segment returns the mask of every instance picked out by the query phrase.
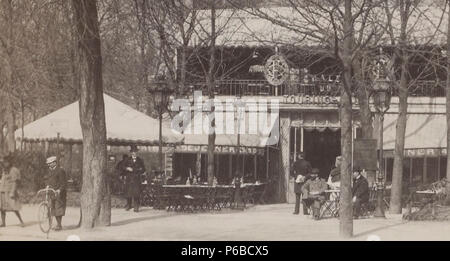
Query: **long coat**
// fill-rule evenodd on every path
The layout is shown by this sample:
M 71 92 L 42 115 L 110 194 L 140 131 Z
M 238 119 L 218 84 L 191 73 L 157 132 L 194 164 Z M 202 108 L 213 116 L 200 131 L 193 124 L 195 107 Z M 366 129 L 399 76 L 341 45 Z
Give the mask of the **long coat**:
M 353 180 L 353 189 L 352 187 L 353 196 L 362 201 L 362 202 L 366 202 L 369 201 L 369 188 L 367 179 L 361 175 L 360 174 L 359 178 Z
M 131 157 L 121 166 L 126 173 L 125 190 L 125 196 L 128 197 L 139 197 L 141 192 L 141 176 L 145 171 L 145 167 L 143 162 L 141 158 L 138 157 L 137 156 L 135 162 Z M 127 170 L 127 168 L 131 168 L 133 170 Z
M 65 216 L 67 194 L 66 190 L 67 184 L 67 180 L 66 175 L 63 169 L 58 167 L 53 170 L 49 169 L 46 176 L 44 178 L 44 184 L 55 190 L 60 190 L 60 193 L 53 198 L 51 202 L 52 206 L 52 216 Z
M 307 177 L 311 171 L 312 168 L 310 163 L 304 159 L 300 159 L 300 160 L 295 161 L 293 165 L 292 177 L 295 179 L 296 179 L 297 175 L 301 175 L 305 176 L 305 182 L 306 182 Z M 302 187 L 304 183 L 304 182 L 300 183 L 298 183 L 294 181 L 294 192 L 297 194 L 302 193 Z
M 21 204 L 18 198 L 17 188 L 17 184 L 20 180 L 21 177 L 19 169 L 14 167 L 10 167 L 9 171 L 4 171 L 1 177 L 0 184 L 0 209 L 3 211 L 19 211 L 21 208 Z

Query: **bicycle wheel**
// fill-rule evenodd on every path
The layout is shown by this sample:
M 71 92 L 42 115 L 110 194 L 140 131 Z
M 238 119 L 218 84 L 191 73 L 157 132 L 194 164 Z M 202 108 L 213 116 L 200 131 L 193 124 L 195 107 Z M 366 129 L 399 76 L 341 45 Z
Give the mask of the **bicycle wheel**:
M 42 232 L 44 233 L 48 233 L 52 227 L 52 216 L 51 216 L 49 204 L 46 202 L 41 202 L 38 208 L 38 218 L 39 226 Z

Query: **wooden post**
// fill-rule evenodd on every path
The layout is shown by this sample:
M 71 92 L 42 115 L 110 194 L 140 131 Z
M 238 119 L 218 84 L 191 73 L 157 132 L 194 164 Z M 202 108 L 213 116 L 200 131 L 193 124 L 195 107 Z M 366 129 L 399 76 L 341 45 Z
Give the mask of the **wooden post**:
M 48 140 L 44 142 L 44 149 L 45 157 L 48 157 L 49 155 L 49 147 L 50 145 Z
M 302 125 L 301 130 L 301 152 L 304 152 L 304 129 Z
M 232 180 L 233 176 L 232 170 L 233 166 L 232 163 L 232 159 L 233 155 L 231 154 L 229 154 L 229 179 Z
M 246 173 L 245 172 L 245 154 L 241 154 L 242 158 L 242 174 L 241 172 L 242 176 L 243 177 L 244 177 Z
M 297 129 L 299 128 L 295 127 L 294 128 L 294 162 L 297 158 Z
M 255 182 L 258 178 L 257 177 L 257 154 L 255 154 L 254 157 L 254 172 Z
M 279 202 L 282 203 L 289 202 L 289 190 L 290 168 L 290 127 L 291 123 L 290 118 L 288 113 L 280 116 L 280 153 L 281 159 L 280 163 L 281 163 L 279 182 Z
M 413 178 L 413 171 L 412 170 L 413 166 L 412 162 L 413 158 L 409 158 L 410 162 L 410 184 L 412 184 Z
M 427 183 L 427 157 L 424 157 L 423 160 L 423 182 L 424 184 Z
M 438 174 L 437 176 L 439 181 L 441 178 L 441 166 L 440 168 L 441 162 L 441 155 L 439 152 L 438 159 Z
M 201 154 L 199 151 L 196 155 L 196 174 L 201 177 Z
M 269 152 L 269 148 L 267 145 L 266 149 L 267 147 L 266 152 L 266 182 L 269 178 L 269 159 L 270 161 Z
M 56 153 L 58 166 L 61 162 L 60 161 L 60 150 L 59 146 L 60 142 L 60 133 L 57 133 L 56 148 Z

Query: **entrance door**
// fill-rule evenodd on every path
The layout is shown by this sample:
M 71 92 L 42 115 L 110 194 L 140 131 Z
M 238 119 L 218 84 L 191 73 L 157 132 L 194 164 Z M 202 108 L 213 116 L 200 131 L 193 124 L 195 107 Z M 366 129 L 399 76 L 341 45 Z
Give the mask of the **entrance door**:
M 303 143 L 304 141 L 304 147 L 305 159 L 310 162 L 313 168 L 318 168 L 320 171 L 320 177 L 327 180 L 331 169 L 334 168 L 335 160 L 338 155 L 340 155 L 340 130 L 336 131 L 333 131 L 329 129 L 325 129 L 324 131 L 320 131 L 316 129 L 310 130 L 305 129 Z

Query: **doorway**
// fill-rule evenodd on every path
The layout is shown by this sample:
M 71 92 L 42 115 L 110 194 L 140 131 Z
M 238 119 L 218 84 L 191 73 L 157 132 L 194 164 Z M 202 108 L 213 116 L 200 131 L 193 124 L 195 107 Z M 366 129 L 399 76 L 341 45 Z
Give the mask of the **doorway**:
M 335 131 L 328 128 L 322 131 L 317 129 L 309 130 L 305 129 L 303 143 L 304 141 L 304 147 L 305 159 L 310 162 L 313 168 L 318 168 L 320 172 L 319 176 L 324 179 L 328 179 L 331 169 L 334 168 L 335 162 L 336 157 L 341 154 L 340 141 L 340 129 Z

